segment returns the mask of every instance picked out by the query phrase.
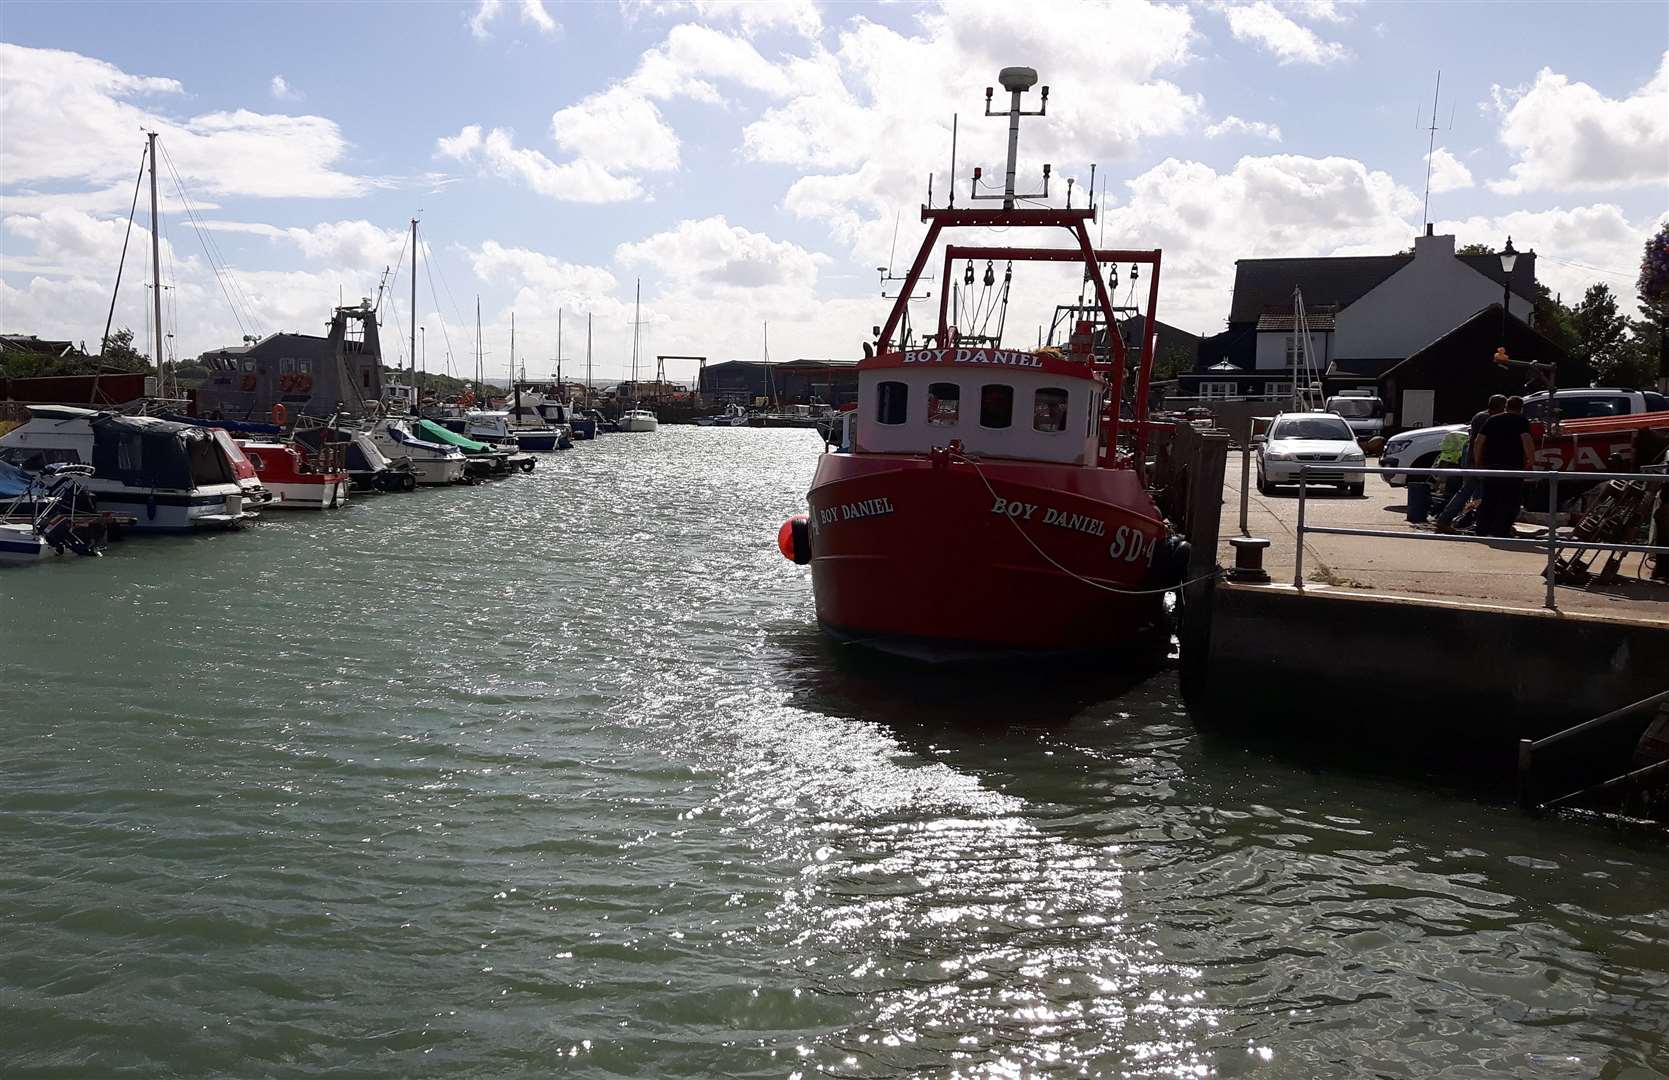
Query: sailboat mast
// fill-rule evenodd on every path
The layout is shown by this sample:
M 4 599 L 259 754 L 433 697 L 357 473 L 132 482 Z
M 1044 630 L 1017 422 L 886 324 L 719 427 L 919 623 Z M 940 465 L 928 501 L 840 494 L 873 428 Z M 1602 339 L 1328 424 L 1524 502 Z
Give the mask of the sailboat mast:
M 510 341 L 509 374 L 510 381 L 514 384 L 515 378 L 515 321 L 514 312 L 512 312 L 510 326 Z
M 592 402 L 592 315 L 588 311 L 587 323 L 586 370 L 586 404 L 589 409 Z
M 632 362 L 633 401 L 634 407 L 640 403 L 640 395 L 638 375 L 638 361 L 640 320 L 641 288 L 641 279 L 637 279 L 635 290 L 634 307 Z
M 411 220 L 411 235 L 412 261 L 410 294 L 411 298 L 411 349 L 408 365 L 408 373 L 411 377 L 412 409 L 414 416 L 418 411 L 418 399 L 415 375 L 415 368 L 417 353 L 417 314 L 416 310 L 417 300 L 417 231 L 418 221 L 414 216 Z
M 558 398 L 562 400 L 562 379 L 561 374 L 562 352 L 562 329 L 563 313 L 561 307 L 559 309 L 557 348 L 557 367 L 556 371 Z
M 158 386 L 161 396 L 167 397 L 167 386 L 164 372 L 162 306 L 161 299 L 159 223 L 157 169 L 157 132 L 147 132 L 150 171 L 151 237 L 152 244 L 154 332 L 153 357 L 157 366 Z
M 477 326 L 477 350 L 475 370 L 475 396 L 478 403 L 482 397 L 482 358 L 481 335 L 481 320 L 479 295 L 477 295 L 476 302 Z

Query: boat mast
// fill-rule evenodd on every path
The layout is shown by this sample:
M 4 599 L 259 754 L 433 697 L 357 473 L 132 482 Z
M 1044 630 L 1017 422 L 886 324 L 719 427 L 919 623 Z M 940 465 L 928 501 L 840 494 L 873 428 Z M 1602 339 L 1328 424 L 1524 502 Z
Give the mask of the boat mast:
M 408 373 L 411 377 L 412 410 L 414 417 L 418 412 L 418 397 L 415 376 L 415 367 L 417 352 L 417 239 L 418 218 L 412 217 L 411 223 L 412 268 L 411 293 L 411 349 L 408 366 Z
M 633 325 L 634 331 L 631 362 L 632 366 L 633 400 L 634 409 L 641 405 L 641 396 L 638 381 L 638 362 L 640 319 L 641 287 L 641 278 L 636 283 L 634 306 L 634 318 Z
M 562 356 L 562 330 L 563 312 L 559 306 L 557 349 L 557 355 L 556 359 L 557 365 L 556 374 L 558 399 L 564 404 L 568 403 L 563 399 L 561 370 Z
M 153 307 L 154 325 L 153 356 L 157 366 L 159 392 L 162 397 L 168 396 L 163 354 L 163 333 L 160 272 L 160 257 L 157 164 L 157 131 L 147 131 L 150 172 L 150 204 L 153 275 Z
M 482 397 L 482 360 L 481 337 L 481 320 L 479 295 L 477 295 L 476 302 L 477 326 L 477 352 L 475 370 L 475 396 L 478 403 Z
M 514 313 L 512 310 L 510 325 L 510 341 L 509 374 L 510 381 L 514 384 L 515 380 L 515 326 Z
M 592 359 L 592 314 L 588 311 L 587 320 L 586 377 L 586 404 L 589 409 L 592 403 L 592 373 L 591 369 Z

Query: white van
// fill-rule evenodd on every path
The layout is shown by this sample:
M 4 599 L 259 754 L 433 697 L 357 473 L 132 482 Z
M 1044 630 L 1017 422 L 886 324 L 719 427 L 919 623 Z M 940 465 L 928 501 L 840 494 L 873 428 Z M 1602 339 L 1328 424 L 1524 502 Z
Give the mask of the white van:
M 1343 394 L 1327 398 L 1325 404 L 1325 411 L 1339 415 L 1345 420 L 1360 442 L 1384 434 L 1386 410 L 1383 400 L 1367 392 L 1348 392 Z

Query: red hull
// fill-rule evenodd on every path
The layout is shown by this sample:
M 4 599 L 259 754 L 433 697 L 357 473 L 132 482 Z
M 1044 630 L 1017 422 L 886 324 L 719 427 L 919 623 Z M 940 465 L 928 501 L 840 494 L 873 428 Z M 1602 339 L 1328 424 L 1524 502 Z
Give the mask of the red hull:
M 810 494 L 810 548 L 817 616 L 826 628 L 859 638 L 906 639 L 1017 650 L 1109 649 L 1150 640 L 1162 620 L 1162 594 L 1131 595 L 1106 589 L 1143 590 L 1159 587 L 1149 563 L 1163 552 L 1168 532 L 1152 500 L 1131 471 L 1062 464 L 1001 460 L 933 462 L 926 454 L 823 454 Z

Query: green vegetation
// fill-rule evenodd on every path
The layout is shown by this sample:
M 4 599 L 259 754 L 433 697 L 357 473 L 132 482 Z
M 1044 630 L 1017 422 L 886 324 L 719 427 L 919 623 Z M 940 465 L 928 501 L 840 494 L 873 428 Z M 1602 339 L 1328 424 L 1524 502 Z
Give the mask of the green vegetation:
M 63 356 L 43 352 L 9 351 L 0 355 L 0 377 L 17 378 L 52 377 L 137 372 L 151 374 L 155 371 L 148 358 L 133 347 L 133 331 L 124 328 L 111 334 L 102 357 L 89 355 L 77 349 Z

